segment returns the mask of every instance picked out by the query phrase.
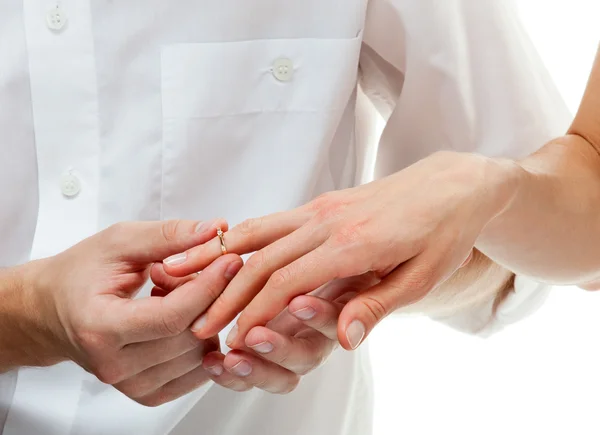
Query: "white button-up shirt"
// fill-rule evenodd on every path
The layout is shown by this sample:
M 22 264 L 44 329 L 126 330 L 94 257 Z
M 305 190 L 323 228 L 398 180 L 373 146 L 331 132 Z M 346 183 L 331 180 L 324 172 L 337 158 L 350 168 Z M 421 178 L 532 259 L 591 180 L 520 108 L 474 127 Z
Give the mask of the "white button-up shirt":
M 127 0 L 27 0 L 7 3 L 0 14 L 0 166 L 0 266 L 9 266 L 57 253 L 119 220 L 206 219 L 224 215 L 233 225 L 246 218 L 298 206 L 323 192 L 357 185 L 370 171 L 374 155 L 376 177 L 401 169 L 437 150 L 446 149 L 516 157 L 524 155 L 564 130 L 570 118 L 507 1 L 491 0 L 243 0 Z M 45 369 L 24 369 L 0 377 L 0 423 L 5 435 L 196 434 L 218 435 L 273 434 L 365 435 L 371 432 L 372 386 L 365 349 L 352 353 L 337 351 L 323 367 L 305 377 L 298 390 L 287 396 L 275 396 L 257 390 L 240 395 L 210 384 L 181 399 L 156 409 L 143 408 L 69 362 Z M 489 306 L 447 321 L 469 331 L 489 331 L 524 314 L 542 300 L 546 290 L 520 276 L 515 291 L 492 324 Z M 388 121 L 376 153 L 373 147 L 373 106 Z

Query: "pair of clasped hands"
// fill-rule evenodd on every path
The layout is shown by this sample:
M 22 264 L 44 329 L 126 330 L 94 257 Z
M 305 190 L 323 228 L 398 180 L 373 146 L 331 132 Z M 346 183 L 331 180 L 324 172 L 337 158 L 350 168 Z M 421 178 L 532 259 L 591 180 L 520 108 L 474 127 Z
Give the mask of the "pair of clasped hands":
M 445 153 L 430 157 L 394 175 L 360 187 L 325 194 L 300 208 L 246 221 L 230 230 L 224 219 L 204 222 L 182 221 L 119 223 L 50 259 L 40 260 L 29 274 L 24 287 L 38 290 L 30 293 L 41 349 L 56 360 L 71 360 L 141 404 L 155 406 L 176 399 L 210 380 L 238 392 L 255 387 L 274 393 L 288 393 L 296 387 L 301 376 L 321 365 L 338 344 L 348 350 L 356 349 L 380 320 L 395 310 L 420 300 L 470 260 L 478 233 L 502 205 L 502 183 L 498 183 L 498 195 L 491 195 L 490 186 L 473 179 L 482 163 L 479 157 Z M 217 334 L 241 313 L 226 341 L 232 351 L 223 355 Z M 133 298 L 150 277 L 154 285 L 151 297 Z M 217 228 L 222 228 L 228 253 L 223 254 Z M 240 254 L 254 253 L 244 265 Z

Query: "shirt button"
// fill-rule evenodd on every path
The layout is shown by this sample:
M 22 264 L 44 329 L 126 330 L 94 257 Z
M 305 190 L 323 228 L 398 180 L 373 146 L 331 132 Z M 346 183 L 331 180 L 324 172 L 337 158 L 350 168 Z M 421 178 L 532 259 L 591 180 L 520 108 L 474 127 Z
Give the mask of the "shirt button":
M 81 184 L 79 179 L 75 175 L 68 173 L 69 174 L 64 174 L 61 178 L 60 184 L 62 193 L 65 197 L 71 198 L 77 196 L 81 190 Z
M 64 11 L 61 7 L 57 5 L 57 6 L 49 10 L 46 17 L 48 27 L 52 30 L 59 31 L 65 27 L 67 21 L 67 17 Z
M 273 76 L 278 80 L 283 82 L 290 81 L 292 78 L 294 70 L 293 62 L 289 59 L 281 58 L 276 60 L 273 64 L 272 69 Z

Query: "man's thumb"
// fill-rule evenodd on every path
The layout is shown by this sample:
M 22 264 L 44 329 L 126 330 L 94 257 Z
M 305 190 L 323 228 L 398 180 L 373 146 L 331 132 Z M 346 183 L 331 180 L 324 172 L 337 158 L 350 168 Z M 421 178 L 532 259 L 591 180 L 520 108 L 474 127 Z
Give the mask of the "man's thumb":
M 185 251 L 200 244 L 205 243 L 216 236 L 217 227 L 220 227 L 223 231 L 227 231 L 227 223 L 222 219 L 206 222 L 184 220 L 152 221 L 144 222 L 122 222 L 109 227 L 103 234 L 109 247 L 117 257 L 124 260 L 144 264 L 148 264 L 161 261 L 168 257 L 178 254 L 182 254 L 181 261 L 185 260 Z

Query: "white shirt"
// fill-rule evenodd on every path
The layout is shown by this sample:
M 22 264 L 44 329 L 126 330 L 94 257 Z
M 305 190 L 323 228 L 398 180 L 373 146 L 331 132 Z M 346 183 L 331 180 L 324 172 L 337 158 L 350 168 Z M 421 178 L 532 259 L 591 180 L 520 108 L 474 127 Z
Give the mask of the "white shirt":
M 298 206 L 323 192 L 356 185 L 370 169 L 368 156 L 374 155 L 372 102 L 387 121 L 374 163 L 377 177 L 397 171 L 437 150 L 446 149 L 514 157 L 523 156 L 564 130 L 570 118 L 508 3 L 494 0 L 304 0 L 300 1 L 272 0 L 59 0 L 26 0 L 4 4 L 0 18 L 0 167 L 0 265 L 8 266 L 57 253 L 117 221 L 179 218 L 202 219 L 224 216 L 233 224 L 250 217 Z M 11 373 L 0 377 L 6 435 L 195 434 L 295 434 L 364 435 L 371 432 L 372 387 L 366 350 L 354 353 L 336 352 L 322 368 L 305 377 L 298 390 L 285 397 L 257 391 L 240 394 L 210 384 L 177 401 L 156 409 L 143 408 L 68 362 L 48 369 L 20 369 L 17 380 Z M 447 321 L 455 326 L 473 332 L 488 332 L 525 314 L 543 299 L 546 289 L 520 276 L 515 291 L 492 324 L 489 306 Z

